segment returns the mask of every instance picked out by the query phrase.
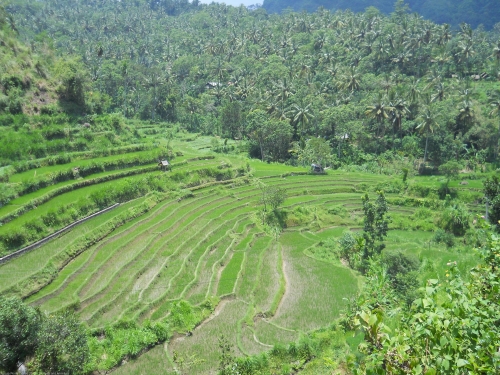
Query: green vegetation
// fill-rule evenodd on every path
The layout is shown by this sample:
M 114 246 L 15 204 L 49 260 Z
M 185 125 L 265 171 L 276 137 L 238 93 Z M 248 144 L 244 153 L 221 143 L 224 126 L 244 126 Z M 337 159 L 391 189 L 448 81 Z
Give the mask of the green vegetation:
M 282 15 L 268 15 L 263 9 L 251 10 L 216 4 L 135 1 L 119 3 L 70 2 L 45 1 L 38 4 L 17 0 L 7 6 L 22 37 L 38 52 L 50 39 L 58 52 L 80 56 L 54 63 L 55 94 L 62 102 L 51 116 L 68 119 L 46 127 L 1 108 L 7 142 L 0 151 L 4 158 L 16 160 L 33 155 L 40 159 L 56 149 L 59 153 L 108 148 L 132 139 L 136 142 L 153 135 L 161 135 L 167 147 L 176 130 L 183 129 L 200 134 L 218 136 L 212 147 L 222 154 L 245 146 L 251 156 L 266 161 L 286 161 L 294 165 L 318 163 L 333 167 L 358 165 L 365 170 L 380 171 L 390 167 L 413 170 L 416 164 L 420 174 L 438 173 L 439 166 L 454 160 L 473 172 L 483 167 L 485 161 L 496 162 L 498 155 L 497 99 L 499 63 L 497 27 L 485 32 L 459 20 L 460 27 L 455 29 L 410 15 L 403 2 L 397 2 L 393 13 L 385 15 L 372 8 L 363 13 L 320 9 L 313 13 L 288 12 Z M 493 16 L 497 11 L 491 8 L 491 0 L 474 7 Z M 166 132 L 153 124 L 161 120 L 173 125 Z M 150 125 L 124 121 L 120 115 L 128 119 L 150 120 Z M 473 14 L 468 0 L 461 13 Z M 9 147 L 19 144 L 20 135 L 28 147 Z M 84 22 L 84 31 L 72 26 Z
M 388 17 L 371 7 L 361 14 L 348 11 L 274 14 L 216 4 L 162 1 L 107 2 L 13 0 L 0 12 L 0 256 L 7 255 L 101 209 L 120 203 L 113 209 L 86 221 L 35 249 L 0 264 L 0 371 L 14 371 L 19 361 L 35 372 L 139 374 L 145 371 L 184 374 L 208 373 L 239 374 L 341 374 L 498 372 L 498 238 L 498 126 L 499 30 L 473 29 L 465 23 L 455 30 L 410 14 L 401 0 Z M 480 218 L 485 211 L 492 228 Z
M 0 297 L 0 319 L 1 323 L 0 342 L 0 369 L 7 371 L 15 371 L 25 360 L 29 360 L 27 367 L 30 372 L 64 372 L 70 374 L 81 374 L 86 372 L 90 356 L 88 347 L 86 330 L 73 314 L 66 312 L 61 312 L 54 315 L 45 315 L 38 310 L 26 305 L 20 300 L 16 298 L 6 298 Z
M 306 10 L 312 12 L 316 11 L 318 7 L 323 7 L 332 11 L 349 9 L 354 12 L 362 12 L 372 6 L 387 14 L 393 12 L 397 15 L 410 10 L 418 13 L 424 17 L 438 23 L 447 23 L 457 27 L 461 22 L 466 22 L 476 27 L 483 25 L 488 29 L 493 28 L 500 20 L 500 13 L 496 3 L 491 0 L 481 0 L 477 1 L 459 0 L 451 4 L 444 0 L 435 0 L 431 2 L 423 0 L 381 0 L 370 2 L 359 0 L 350 1 L 344 0 L 336 0 L 332 1 L 320 0 L 312 0 L 308 1 L 298 0 L 287 1 L 281 0 L 263 0 L 263 8 L 269 12 L 279 12 L 290 8 L 298 12 L 302 10 Z M 375 8 L 370 11 L 376 12 Z
M 482 262 L 470 271 L 468 280 L 457 271 L 456 262 L 448 262 L 449 268 L 441 279 L 429 279 L 410 310 L 402 314 L 399 326 L 391 333 L 385 332 L 386 323 L 390 320 L 384 318 L 385 312 L 394 307 L 391 302 L 381 306 L 377 311 L 370 305 L 370 301 L 364 301 L 356 313 L 353 323 L 361 328 L 365 334 L 365 341 L 359 348 L 366 356 L 358 371 L 362 373 L 381 374 L 380 363 L 385 363 L 387 373 L 402 374 L 410 371 L 431 374 L 438 373 L 469 372 L 480 371 L 486 373 L 495 373 L 499 370 L 498 355 L 495 350 L 499 343 L 498 329 L 494 323 L 498 318 L 498 303 L 495 280 L 498 269 L 498 239 L 492 235 L 482 252 Z M 426 347 L 432 347 L 433 351 L 426 351 Z
M 337 364 L 347 363 L 346 336 L 339 329 L 304 335 L 327 326 L 339 318 L 366 280 L 343 264 L 357 246 L 358 231 L 364 226 L 363 193 L 368 213 L 380 211 L 382 221 L 388 207 L 392 221 L 388 225 L 383 261 L 388 267 L 388 284 L 397 299 L 410 306 L 424 277 L 435 277 L 444 270 L 449 256 L 458 257 L 468 264 L 474 260 L 465 251 L 467 241 L 483 241 L 467 215 L 465 234 L 446 224 L 446 210 L 454 208 L 452 199 L 439 200 L 440 183 L 433 177 L 408 177 L 404 185 L 390 176 L 362 172 L 328 171 L 324 174 L 308 173 L 302 168 L 251 161 L 233 153 L 213 156 L 174 139 L 172 145 L 187 154 L 171 172 L 146 172 L 147 183 L 157 191 L 93 219 L 41 248 L 0 266 L 9 280 L 2 284 L 2 294 L 24 296 L 30 304 L 50 313 L 70 308 L 88 325 L 89 361 L 86 368 L 104 371 L 128 361 L 119 371 L 135 373 L 136 362 L 145 359 L 166 363 L 167 371 L 204 372 L 218 367 L 219 354 L 216 340 L 209 350 L 197 351 L 198 346 L 217 339 L 219 332 L 225 334 L 234 353 L 232 364 L 255 372 L 258 360 L 234 359 L 242 355 L 257 354 L 276 346 L 259 368 L 285 368 L 306 370 L 312 363 L 325 368 L 334 365 L 318 364 L 315 358 L 334 344 Z M 472 195 L 475 188 L 453 184 L 453 176 L 449 190 L 456 197 Z M 431 239 L 437 224 L 453 241 L 452 247 Z M 154 350 L 146 357 L 141 353 L 167 340 L 168 350 Z M 3 226 L 5 230 L 12 229 L 28 212 Z M 269 207 L 264 224 L 259 213 L 265 201 Z M 461 208 L 467 212 L 477 205 L 473 199 Z M 210 137 L 198 142 L 196 148 L 212 144 Z M 69 191 L 60 195 L 68 204 L 73 199 Z M 330 337 L 322 344 L 316 343 L 315 335 Z M 237 175 L 249 171 L 261 180 Z M 443 216 L 425 206 L 443 208 Z M 74 191 L 91 197 L 91 193 L 81 188 Z M 188 335 L 182 342 L 175 332 Z M 95 187 L 102 191 L 106 185 L 99 182 Z M 359 255 L 363 252 L 363 242 L 359 242 Z M 386 202 L 374 204 L 377 197 Z M 300 343 L 286 346 L 302 337 Z M 53 207 L 56 202 L 54 198 L 48 201 Z M 376 194 L 385 187 L 385 195 Z M 277 224 L 279 231 L 269 230 Z M 397 234 L 398 226 L 406 229 Z

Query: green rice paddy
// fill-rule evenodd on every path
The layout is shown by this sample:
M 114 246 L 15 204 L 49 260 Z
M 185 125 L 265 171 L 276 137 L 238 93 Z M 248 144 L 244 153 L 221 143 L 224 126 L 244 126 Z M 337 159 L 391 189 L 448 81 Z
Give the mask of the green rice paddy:
M 115 370 L 116 374 L 139 374 L 154 373 L 160 368 L 170 371 L 179 370 L 179 363 L 172 360 L 174 355 L 183 359 L 186 373 L 209 373 L 217 367 L 219 353 L 217 339 L 222 333 L 227 337 L 238 355 L 259 353 L 275 345 L 297 340 L 303 333 L 327 326 L 342 313 L 348 299 L 355 296 L 362 281 L 361 276 L 337 261 L 320 257 L 314 250 L 318 243 L 341 236 L 345 230 L 359 230 L 362 225 L 361 187 L 390 181 L 391 177 L 370 174 L 330 171 L 325 175 L 304 174 L 306 169 L 245 159 L 239 156 L 224 156 L 216 155 L 215 159 L 193 161 L 177 170 L 187 171 L 228 162 L 235 167 L 249 165 L 253 177 L 220 185 L 212 184 L 192 190 L 191 198 L 181 199 L 174 197 L 161 200 L 147 212 L 118 227 L 102 240 L 88 248 L 58 271 L 50 283 L 29 297 L 26 301 L 50 313 L 71 306 L 82 320 L 92 328 L 103 328 L 122 319 L 139 321 L 168 319 L 174 304 L 182 299 L 194 306 L 201 306 L 208 301 L 218 301 L 211 315 L 187 336 L 183 332 Z M 122 205 L 103 215 L 90 220 L 37 249 L 0 266 L 0 294 L 51 264 L 53 259 L 92 232 L 112 221 L 119 214 L 130 211 L 144 203 L 143 198 Z M 392 230 L 387 240 L 387 249 L 399 249 L 433 261 L 433 266 L 426 269 L 426 276 L 435 276 L 450 259 L 461 259 L 464 270 L 475 255 L 456 252 L 431 242 L 433 232 L 418 230 Z M 261 192 L 252 182 L 254 178 L 261 178 L 266 184 L 285 188 L 288 196 L 283 205 L 287 226 L 281 234 L 273 234 L 260 222 Z M 118 181 L 110 181 L 62 194 L 2 227 L 0 231 L 7 231 L 12 223 L 20 223 L 62 205 L 75 201 Z M 209 139 L 201 137 L 192 142 L 175 143 L 187 158 L 207 154 Z M 417 209 L 413 207 L 390 207 L 401 220 L 407 220 Z M 142 174 L 128 178 L 141 179 Z M 153 176 L 163 172 L 147 172 Z M 45 192 L 40 189 L 33 197 Z M 399 197 L 394 192 L 387 197 Z M 436 183 L 428 178 L 429 185 Z

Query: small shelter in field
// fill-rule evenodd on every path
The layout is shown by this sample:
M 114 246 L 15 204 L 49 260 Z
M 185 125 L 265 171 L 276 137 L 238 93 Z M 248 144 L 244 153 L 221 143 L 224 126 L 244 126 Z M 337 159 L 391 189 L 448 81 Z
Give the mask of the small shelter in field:
M 322 166 L 318 164 L 314 163 L 312 164 L 311 165 L 311 171 L 315 173 L 324 173 L 324 170 Z
M 158 166 L 162 169 L 160 170 L 166 171 L 170 169 L 170 165 L 168 161 L 169 160 L 163 160 L 159 161 Z

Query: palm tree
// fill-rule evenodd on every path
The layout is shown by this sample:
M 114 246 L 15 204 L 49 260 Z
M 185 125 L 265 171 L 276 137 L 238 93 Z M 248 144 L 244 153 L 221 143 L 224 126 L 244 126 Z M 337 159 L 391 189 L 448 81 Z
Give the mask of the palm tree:
M 462 100 L 459 106 L 459 113 L 458 118 L 466 129 L 464 129 L 464 134 L 467 129 L 474 119 L 475 115 L 474 114 L 474 106 L 470 95 L 470 91 L 466 88 L 461 95 Z
M 217 76 L 219 84 L 222 84 L 225 75 L 228 69 L 227 68 L 221 57 L 219 57 L 213 67 L 213 76 Z
M 441 101 L 445 98 L 447 93 L 447 89 L 440 73 L 436 70 L 432 70 L 427 77 L 429 83 L 424 90 L 429 91 L 433 88 L 434 92 L 430 97 L 430 102 Z
M 327 41 L 327 39 L 324 32 L 320 32 L 315 38 L 314 43 L 314 49 L 317 51 L 321 50 L 326 43 Z
M 159 97 L 158 93 L 160 86 L 164 85 L 165 81 L 163 76 L 158 69 L 153 69 L 155 70 L 151 70 L 150 75 L 146 77 L 143 85 L 151 94 L 151 120 L 155 120 L 156 115 L 156 111 L 158 107 L 159 103 Z
M 380 61 L 384 61 L 387 56 L 389 52 L 389 51 L 385 43 L 382 39 L 379 39 L 378 42 L 375 47 L 373 52 L 375 59 Z
M 392 62 L 397 64 L 402 71 L 405 71 L 406 69 L 407 64 L 411 61 L 412 54 L 409 50 L 405 49 L 401 49 L 391 60 Z
M 351 92 L 356 90 L 359 89 L 360 85 L 360 81 L 361 75 L 357 70 L 355 66 L 351 66 L 348 70 L 341 75 L 339 83 L 338 82 L 338 87 L 344 90 L 350 90 Z
M 437 42 L 438 45 L 442 46 L 446 45 L 451 38 L 452 37 L 449 24 L 444 24 L 440 26 L 439 31 Z
M 410 100 L 411 104 L 413 104 L 417 103 L 419 98 L 421 94 L 419 86 L 420 79 L 412 79 L 409 86 L 408 95 L 408 99 Z
M 491 97 L 489 98 L 489 102 L 492 108 L 492 109 L 489 113 L 490 116 L 495 116 L 500 119 L 500 90 L 498 89 L 491 93 Z M 499 125 L 497 145 L 497 146 L 495 150 L 495 158 L 498 158 L 499 148 L 498 142 L 500 141 L 500 123 Z
M 431 98 L 431 102 L 440 101 L 444 100 L 445 99 L 447 90 L 444 82 L 439 82 L 434 85 L 435 92 L 432 94 Z
M 409 107 L 405 99 L 396 92 L 392 90 L 389 94 L 390 106 L 392 108 L 391 115 L 393 123 L 393 131 L 394 129 L 394 124 L 400 135 L 401 145 L 402 143 L 402 118 L 410 113 Z M 394 130 L 393 132 L 393 148 L 394 146 Z
M 285 77 L 279 81 L 273 83 L 273 95 L 275 99 L 279 102 L 282 108 L 284 108 L 286 101 L 294 95 L 295 91 L 293 85 L 290 80 Z
M 245 99 L 253 92 L 255 83 L 249 81 L 245 75 L 244 77 L 239 80 L 235 83 L 236 93 L 241 99 Z
M 385 91 L 386 94 L 389 94 L 389 90 L 394 86 L 394 81 L 393 83 L 392 78 L 389 73 L 385 73 L 382 80 L 381 79 L 380 84 Z
M 471 58 L 475 53 L 473 46 L 473 41 L 470 39 L 466 39 L 468 40 L 463 40 L 459 41 L 458 45 L 459 49 L 459 52 L 457 52 L 458 62 L 462 64 L 462 63 L 466 63 L 465 64 L 467 71 L 466 73 L 470 73 L 471 68 L 470 65 L 470 60 Z
M 495 91 L 490 94 L 491 96 L 489 100 L 490 105 L 493 107 L 489 114 L 491 116 L 499 116 L 500 118 L 500 89 L 496 89 Z
M 295 125 L 297 134 L 297 125 L 300 124 L 300 130 L 301 134 L 305 134 L 306 132 L 305 124 L 309 123 L 309 120 L 315 116 L 311 112 L 310 108 L 312 103 L 305 105 L 301 99 L 300 104 L 294 104 L 290 107 L 289 112 L 292 117 L 292 120 Z
M 499 66 L 500 64 L 500 42 L 499 40 L 497 44 L 493 49 L 493 55 L 492 55 L 494 58 L 497 66 Z
M 443 49 L 436 54 L 435 55 L 433 59 L 438 65 L 439 66 L 439 70 L 442 71 L 443 66 L 451 60 L 451 56 L 447 50 Z
M 459 50 L 456 54 L 458 58 L 458 62 L 461 64 L 465 63 L 467 71 L 467 73 L 470 73 L 470 61 L 471 57 L 475 54 L 474 48 L 473 31 L 471 26 L 463 22 L 460 26 L 461 30 L 459 33 L 459 40 L 458 44 Z
M 393 109 L 394 108 L 384 102 L 386 98 L 380 93 L 379 93 L 377 98 L 373 104 L 366 107 L 365 114 L 367 117 L 375 119 L 379 123 L 379 127 L 377 132 L 377 136 L 379 137 L 383 136 L 385 132 L 383 127 L 383 123 L 389 116 Z
M 424 165 L 427 160 L 428 148 L 428 144 L 429 134 L 434 132 L 435 128 L 439 127 L 439 123 L 436 120 L 436 115 L 432 112 L 431 108 L 427 106 L 422 112 L 419 117 L 421 121 L 417 128 L 421 133 L 426 133 L 426 141 L 424 155 Z

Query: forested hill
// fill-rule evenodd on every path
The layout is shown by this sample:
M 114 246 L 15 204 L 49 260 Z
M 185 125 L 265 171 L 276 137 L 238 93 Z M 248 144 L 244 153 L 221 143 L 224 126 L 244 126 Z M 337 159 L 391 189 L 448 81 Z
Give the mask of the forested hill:
M 328 155 L 327 165 L 375 163 L 374 156 L 422 158 L 436 167 L 451 160 L 470 158 L 493 161 L 498 157 L 498 138 L 500 56 L 499 31 L 476 30 L 465 24 L 455 32 L 446 25 L 439 25 L 414 14 L 408 14 L 402 6 L 390 16 L 371 11 L 361 13 L 321 10 L 311 13 L 267 14 L 264 9 L 251 10 L 214 3 L 207 5 L 185 2 L 47 0 L 40 2 L 20 0 L 11 3 L 7 9 L 12 15 L 21 36 L 36 50 L 38 40 L 51 40 L 67 65 L 72 60 L 66 81 L 74 91 L 59 89 L 60 94 L 78 104 L 76 111 L 91 121 L 94 114 L 117 112 L 128 118 L 175 123 L 191 132 L 250 141 L 250 155 L 264 159 L 296 163 L 307 150 L 306 143 L 311 139 L 320 139 L 336 151 Z M 80 63 L 67 56 L 80 55 Z
M 417 12 L 424 17 L 438 23 L 447 23 L 451 25 L 456 26 L 463 22 L 469 23 L 474 27 L 483 24 L 486 29 L 492 29 L 496 23 L 500 22 L 500 6 L 497 0 L 406 0 L 412 11 Z M 395 0 L 264 0 L 263 7 L 269 12 L 280 12 L 284 9 L 291 8 L 296 11 L 305 10 L 312 12 L 321 6 L 330 10 L 344 10 L 349 9 L 355 12 L 363 12 L 367 7 L 372 6 L 387 14 L 393 11 Z

